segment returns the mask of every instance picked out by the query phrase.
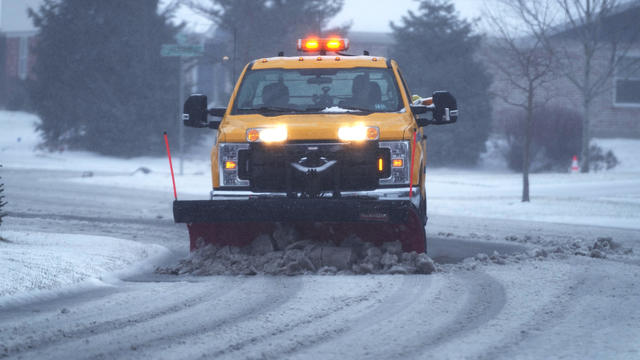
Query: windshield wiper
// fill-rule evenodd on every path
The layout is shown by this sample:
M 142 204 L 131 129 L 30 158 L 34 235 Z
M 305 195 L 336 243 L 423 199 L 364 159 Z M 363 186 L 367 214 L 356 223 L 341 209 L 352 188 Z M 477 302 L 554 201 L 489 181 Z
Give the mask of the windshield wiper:
M 272 106 L 264 106 L 259 108 L 245 109 L 246 110 L 254 110 L 260 112 L 300 112 L 300 110 L 291 108 Z

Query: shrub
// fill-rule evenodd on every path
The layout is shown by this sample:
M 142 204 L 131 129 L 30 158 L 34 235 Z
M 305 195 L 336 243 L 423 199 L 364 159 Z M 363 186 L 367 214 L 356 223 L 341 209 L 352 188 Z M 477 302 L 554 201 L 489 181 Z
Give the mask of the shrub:
M 565 172 L 570 166 L 573 155 L 580 155 L 581 144 L 582 124 L 581 114 L 574 110 L 559 106 L 539 106 L 534 113 L 532 138 L 530 160 L 531 158 L 530 172 L 553 171 Z M 525 132 L 525 115 L 523 111 L 512 111 L 506 113 L 501 125 L 506 141 L 504 154 L 508 167 L 515 171 L 522 171 Z M 606 152 L 601 148 L 595 145 L 590 146 L 590 170 L 597 171 L 614 168 L 619 162 L 614 153 L 610 150 Z
M 613 152 L 609 150 L 605 153 L 603 149 L 596 145 L 591 145 L 589 150 L 590 156 L 590 170 L 595 172 L 603 170 L 609 170 L 613 168 L 619 164 L 619 161 Z
M 530 172 L 549 171 L 565 171 L 570 165 L 572 156 L 580 153 L 581 145 L 582 121 L 580 114 L 572 109 L 556 106 L 538 106 L 533 116 Z M 507 144 L 505 155 L 508 167 L 516 171 L 522 171 L 522 162 L 524 147 L 525 129 L 525 113 L 521 111 L 511 111 L 503 119 L 503 129 Z

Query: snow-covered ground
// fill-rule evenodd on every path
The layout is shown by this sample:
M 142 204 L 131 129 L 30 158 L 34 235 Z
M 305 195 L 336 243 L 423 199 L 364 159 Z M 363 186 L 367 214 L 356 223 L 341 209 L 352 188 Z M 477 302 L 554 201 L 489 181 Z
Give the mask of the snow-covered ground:
M 3 275 L 0 279 L 0 309 L 8 303 L 17 302 L 28 292 L 27 299 L 32 300 L 38 297 L 53 295 L 48 290 L 67 288 L 71 285 L 82 285 L 87 286 L 105 284 L 133 272 L 146 271 L 167 254 L 167 249 L 157 245 L 148 246 L 135 242 L 111 237 L 33 232 L 0 231 L 1 236 L 6 240 L 0 241 L 0 260 Z
M 133 273 L 152 270 L 156 264 L 167 256 L 168 250 L 158 245 L 140 243 L 112 237 L 42 232 L 21 232 L 4 230 L 5 226 L 0 231 L 0 237 L 7 240 L 0 241 L 0 266 L 4 275 L 0 278 L 0 306 L 25 300 L 54 296 L 58 290 L 76 287 L 84 288 L 102 285 Z M 35 115 L 18 112 L 0 111 L 0 164 L 5 169 L 31 169 L 70 170 L 80 172 L 99 172 L 132 173 L 141 166 L 158 171 L 167 160 L 155 158 L 116 159 L 78 151 L 53 153 L 39 149 L 40 137 L 33 129 L 39 120 Z
M 300 358 L 309 359 L 376 358 L 395 359 L 418 358 L 452 359 L 607 358 L 636 359 L 640 357 L 640 186 L 639 140 L 597 140 L 602 147 L 613 149 L 622 164 L 612 171 L 588 174 L 534 174 L 531 178 L 531 203 L 520 203 L 520 175 L 504 171 L 441 169 L 429 169 L 427 175 L 429 202 L 429 254 L 438 264 L 431 275 L 294 276 L 193 276 L 209 259 L 178 260 L 187 254 L 188 243 L 184 226 L 173 224 L 170 218 L 171 184 L 166 158 L 115 159 L 84 152 L 50 153 L 35 149 L 39 140 L 32 127 L 37 118 L 29 114 L 0 111 L 0 173 L 7 184 L 8 212 L 0 234 L 12 242 L 0 242 L 0 356 L 30 358 Z M 176 177 L 179 197 L 206 198 L 210 189 L 209 164 L 204 152 L 185 162 L 185 175 Z M 239 259 L 228 255 L 223 260 L 233 263 Z M 140 167 L 149 168 L 149 175 L 136 170 Z M 152 272 L 155 264 L 167 271 Z
M 4 166 L 10 168 L 63 170 L 69 170 L 83 172 L 107 172 L 113 174 L 133 174 L 139 167 L 145 167 L 153 172 L 168 173 L 168 160 L 163 157 L 140 157 L 125 159 L 97 155 L 86 151 L 64 151 L 54 152 L 46 151 L 40 148 L 41 139 L 39 133 L 35 132 L 35 127 L 40 121 L 36 115 L 20 112 L 13 112 L 0 110 L 0 163 Z M 191 159 L 185 163 L 185 173 L 192 173 L 200 171 L 210 162 L 205 158 L 201 160 Z M 177 139 L 170 139 L 173 147 L 177 147 Z M 174 167 L 179 162 L 174 159 Z M 159 141 L 164 141 L 159 134 Z

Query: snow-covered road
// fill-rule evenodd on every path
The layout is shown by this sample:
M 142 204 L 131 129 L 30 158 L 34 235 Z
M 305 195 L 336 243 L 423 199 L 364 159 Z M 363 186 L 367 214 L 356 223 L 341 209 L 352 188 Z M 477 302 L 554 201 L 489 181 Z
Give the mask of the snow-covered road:
M 559 256 L 529 256 L 538 248 L 549 249 L 581 241 L 591 244 L 597 237 L 612 237 L 624 246 L 637 248 L 640 238 L 639 230 L 441 215 L 434 213 L 429 220 L 430 255 L 441 262 L 442 271 L 429 275 L 304 276 L 208 277 L 160 275 L 142 271 L 112 283 L 13 302 L 0 308 L 0 357 L 33 358 L 185 358 L 345 359 L 468 358 L 621 358 L 636 359 L 640 357 L 640 265 L 637 254 L 626 255 L 612 254 L 604 260 L 564 253 Z M 171 222 L 170 194 L 68 182 L 80 174 L 66 171 L 5 169 L 3 175 L 9 191 L 9 214 L 3 227 L 12 231 L 60 232 L 108 236 L 161 245 L 171 250 L 170 262 L 187 255 L 187 230 Z M 495 251 L 510 255 L 505 265 L 469 258 L 479 253 L 491 254 Z
M 0 317 L 4 329 L 0 334 L 6 355 L 29 358 L 164 358 L 168 359 L 217 358 L 298 358 L 339 359 L 350 358 L 395 359 L 418 358 L 599 358 L 638 358 L 638 324 L 640 316 L 637 266 L 607 263 L 596 270 L 586 259 L 560 263 L 552 261 L 517 267 L 496 267 L 479 271 L 463 271 L 425 276 L 385 276 L 219 277 L 195 279 L 156 278 L 125 283 L 115 288 L 101 289 L 3 311 Z

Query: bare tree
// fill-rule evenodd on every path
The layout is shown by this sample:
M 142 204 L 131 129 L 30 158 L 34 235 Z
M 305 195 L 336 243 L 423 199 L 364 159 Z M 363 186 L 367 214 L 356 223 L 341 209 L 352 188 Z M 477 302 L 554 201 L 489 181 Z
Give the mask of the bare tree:
M 335 29 L 327 29 L 329 20 L 341 10 L 344 0 L 190 0 L 178 0 L 179 3 L 187 6 L 197 13 L 212 20 L 220 29 L 226 31 L 230 37 L 230 56 L 234 82 L 239 67 L 254 59 L 267 56 L 275 56 L 280 50 L 289 55 L 296 54 L 296 40 L 309 34 L 320 35 L 324 32 L 343 33 L 348 30 L 348 26 Z
M 590 128 L 593 100 L 610 89 L 612 77 L 627 53 L 637 41 L 640 29 L 635 20 L 628 24 L 615 23 L 612 17 L 620 11 L 621 1 L 613 0 L 554 0 L 555 5 L 562 17 L 562 24 L 552 32 L 546 27 L 545 19 L 536 18 L 536 14 L 532 13 L 530 23 L 538 38 L 544 42 L 547 49 L 560 63 L 564 77 L 577 89 L 580 96 L 583 120 L 582 134 L 581 165 L 582 172 L 589 172 L 590 165 L 589 150 L 591 137 Z
M 525 115 L 522 176 L 523 174 L 522 202 L 530 202 L 529 172 L 534 113 L 536 104 L 544 103 L 546 92 L 543 87 L 551 80 L 554 69 L 554 60 L 550 53 L 546 50 L 544 42 L 536 34 L 530 24 L 535 23 L 537 29 L 549 27 L 552 19 L 549 5 L 546 0 L 535 1 L 519 0 L 495 0 L 492 7 L 485 9 L 484 14 L 485 23 L 495 35 L 489 40 L 485 55 L 496 77 L 496 84 L 494 94 L 507 104 L 522 109 Z

